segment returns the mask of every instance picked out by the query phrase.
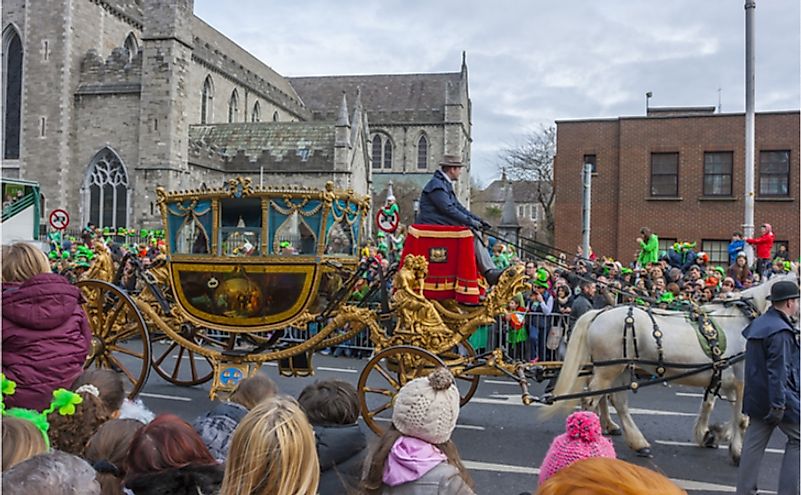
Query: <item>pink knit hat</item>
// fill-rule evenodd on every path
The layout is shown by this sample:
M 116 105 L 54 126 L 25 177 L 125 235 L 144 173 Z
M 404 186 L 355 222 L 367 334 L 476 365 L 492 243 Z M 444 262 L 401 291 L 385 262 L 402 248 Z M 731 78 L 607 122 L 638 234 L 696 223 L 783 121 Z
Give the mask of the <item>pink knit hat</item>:
M 556 437 L 553 441 L 540 467 L 539 485 L 557 472 L 575 462 L 586 458 L 599 457 L 616 458 L 615 450 L 611 441 L 603 436 L 598 416 L 594 412 L 584 411 L 579 411 L 570 415 L 566 421 L 566 432 Z

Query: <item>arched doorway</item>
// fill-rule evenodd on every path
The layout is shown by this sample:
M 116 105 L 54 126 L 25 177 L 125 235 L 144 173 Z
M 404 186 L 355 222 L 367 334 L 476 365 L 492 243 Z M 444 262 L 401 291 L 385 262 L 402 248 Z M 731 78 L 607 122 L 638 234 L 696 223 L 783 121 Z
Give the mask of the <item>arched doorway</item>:
M 111 149 L 107 147 L 99 151 L 90 162 L 82 190 L 84 205 L 85 222 L 90 222 L 99 227 L 115 228 L 120 227 L 127 227 L 129 198 L 130 191 L 127 171 L 119 156 Z

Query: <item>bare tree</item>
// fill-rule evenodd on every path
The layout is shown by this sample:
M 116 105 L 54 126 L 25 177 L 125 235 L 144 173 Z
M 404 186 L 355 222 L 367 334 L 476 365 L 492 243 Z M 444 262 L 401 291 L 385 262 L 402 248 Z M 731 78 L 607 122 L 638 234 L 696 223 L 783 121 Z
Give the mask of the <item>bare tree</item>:
M 514 181 L 531 181 L 536 189 L 535 195 L 544 212 L 543 230 L 548 244 L 553 244 L 554 232 L 554 206 L 555 192 L 553 186 L 553 165 L 556 148 L 556 128 L 552 126 L 542 126 L 528 133 L 520 144 L 504 148 L 500 153 L 501 169 L 505 170 L 507 176 Z

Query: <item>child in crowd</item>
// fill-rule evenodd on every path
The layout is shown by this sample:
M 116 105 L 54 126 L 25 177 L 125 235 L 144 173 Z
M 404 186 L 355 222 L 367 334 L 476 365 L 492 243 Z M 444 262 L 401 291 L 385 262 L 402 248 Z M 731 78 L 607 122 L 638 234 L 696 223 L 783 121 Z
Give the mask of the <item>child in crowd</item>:
M 133 438 L 124 464 L 127 471 L 124 480 L 124 486 L 136 495 L 156 495 L 173 494 L 212 495 L 218 492 L 223 476 L 223 467 L 211 455 L 200 437 L 190 425 L 175 415 L 162 414 L 138 431 Z
M 135 419 L 143 423 L 149 423 L 154 417 L 154 413 L 146 408 L 140 399 L 131 400 L 126 397 L 123 380 L 121 374 L 108 369 L 97 368 L 84 371 L 73 383 L 71 389 L 76 390 L 84 385 L 92 385 L 99 391 L 99 397 L 109 412 L 112 419 Z
M 112 418 L 112 413 L 101 400 L 98 388 L 90 384 L 86 384 L 78 387 L 74 392 L 81 397 L 82 401 L 75 405 L 75 413 L 70 415 L 62 415 L 57 410 L 48 415 L 49 428 L 48 433 L 52 448 L 83 457 L 86 445 L 89 439 L 103 423 Z
M 69 386 L 81 372 L 91 345 L 92 336 L 86 315 L 80 304 L 82 299 L 80 289 L 68 283 L 64 277 L 51 273 L 47 258 L 43 252 L 33 245 L 24 242 L 2 247 L 2 372 L 16 383 L 16 394 L 8 397 L 6 405 L 10 407 L 20 407 L 41 411 L 50 403 L 53 390 Z
M 289 397 L 276 396 L 261 402 L 245 416 L 233 436 L 220 495 L 316 495 L 320 475 L 313 431 L 304 413 L 295 401 Z
M 602 457 L 615 458 L 616 456 L 612 442 L 603 436 L 599 419 L 595 413 L 588 411 L 579 411 L 571 414 L 566 421 L 566 432 L 556 437 L 549 448 L 540 467 L 539 484 L 541 485 L 549 478 L 562 469 L 579 460 L 594 457 Z
M 454 443 L 450 439 L 459 414 L 459 394 L 450 371 L 446 368 L 438 368 L 428 376 L 415 379 L 404 385 L 395 397 L 391 426 L 379 440 L 366 461 L 365 470 L 362 486 L 364 493 L 388 495 L 404 493 L 439 493 L 473 495 L 472 481 L 463 464 Z
M 522 303 L 522 295 L 519 294 L 509 302 L 506 313 L 503 317 L 507 325 L 507 330 L 506 334 L 509 352 L 511 357 L 521 359 L 525 359 L 525 344 L 528 339 L 528 334 L 525 323 L 526 319 L 525 308 Z
M 273 380 L 260 372 L 250 377 L 243 379 L 237 386 L 227 401 L 219 404 L 206 414 L 196 419 L 193 426 L 198 433 L 209 450 L 218 462 L 223 463 L 227 458 L 230 442 L 235 429 L 248 412 L 260 402 L 277 394 L 277 388 Z
M 13 466 L 34 456 L 48 451 L 48 447 L 46 439 L 42 432 L 30 421 L 19 418 L 7 416 L 2 416 L 2 471 L 4 472 Z
M 542 484 L 536 494 L 541 495 L 569 495 L 583 493 L 598 495 L 688 495 L 684 491 L 663 475 L 654 471 L 612 458 L 596 457 L 578 461 L 559 472 Z
M 359 417 L 359 405 L 355 388 L 347 382 L 332 379 L 319 381 L 304 388 L 298 399 L 300 405 L 306 414 L 314 430 L 321 474 L 318 492 L 321 495 L 336 495 L 347 493 L 357 486 L 361 473 L 361 466 L 366 453 L 366 439 L 357 422 Z
M 100 426 L 97 431 L 90 439 L 85 450 L 85 459 L 90 462 L 97 472 L 97 479 L 101 486 L 102 495 L 123 495 L 122 482 L 125 475 L 125 458 L 135 435 L 145 424 L 133 419 L 115 419 L 107 422 Z

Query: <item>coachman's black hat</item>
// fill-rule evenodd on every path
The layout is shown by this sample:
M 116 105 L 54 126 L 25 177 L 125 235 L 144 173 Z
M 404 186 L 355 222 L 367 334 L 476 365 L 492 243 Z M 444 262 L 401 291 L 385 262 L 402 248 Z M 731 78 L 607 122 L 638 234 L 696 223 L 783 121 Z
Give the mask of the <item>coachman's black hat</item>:
M 779 281 L 772 286 L 770 295 L 767 299 L 772 302 L 778 302 L 793 299 L 798 299 L 801 295 L 799 292 L 799 287 L 795 282 L 789 281 Z

